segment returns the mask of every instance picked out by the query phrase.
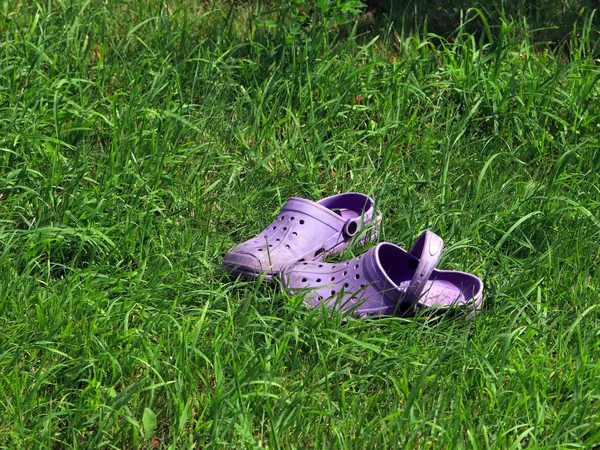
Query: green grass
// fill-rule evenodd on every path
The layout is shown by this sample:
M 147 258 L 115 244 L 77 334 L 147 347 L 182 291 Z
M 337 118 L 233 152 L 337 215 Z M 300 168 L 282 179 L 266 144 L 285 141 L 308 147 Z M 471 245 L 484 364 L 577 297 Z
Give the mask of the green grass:
M 296 36 L 286 36 L 285 10 L 193 2 L 61 0 L 38 2 L 3 2 L 0 16 L 0 448 L 474 448 L 589 448 L 600 444 L 600 174 L 600 65 L 592 19 L 564 40 L 570 51 L 543 49 L 529 41 L 526 24 L 506 23 L 481 41 L 457 29 L 451 40 L 420 33 L 406 35 L 391 28 L 358 37 L 349 29 L 309 27 Z M 384 219 L 381 239 L 407 247 L 428 227 L 446 239 L 442 268 L 474 272 L 486 282 L 484 310 L 474 318 L 354 320 L 304 309 L 272 285 L 231 279 L 221 268 L 222 254 L 266 226 L 289 195 L 315 199 L 349 190 L 365 192 L 375 197 Z

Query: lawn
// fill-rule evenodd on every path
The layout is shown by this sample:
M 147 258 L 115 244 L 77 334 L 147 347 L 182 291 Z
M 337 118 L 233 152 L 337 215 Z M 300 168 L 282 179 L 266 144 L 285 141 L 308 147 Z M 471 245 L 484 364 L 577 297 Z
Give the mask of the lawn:
M 589 9 L 562 41 L 537 42 L 526 19 L 492 20 L 478 10 L 465 11 L 463 24 L 448 37 L 428 33 L 424 22 L 405 30 L 387 16 L 368 13 L 349 23 L 315 18 L 299 7 L 184 0 L 47 0 L 3 2 L 0 8 L 0 449 L 64 448 L 325 448 L 386 449 L 591 448 L 600 444 L 600 69 L 598 34 Z M 384 217 L 380 238 L 408 249 L 422 231 L 429 228 L 444 238 L 446 247 L 440 268 L 475 273 L 485 282 L 483 310 L 474 317 L 353 319 L 306 308 L 271 283 L 230 278 L 220 265 L 226 250 L 264 229 L 291 195 L 317 200 L 346 190 L 371 194 Z M 481 33 L 465 31 L 476 21 Z

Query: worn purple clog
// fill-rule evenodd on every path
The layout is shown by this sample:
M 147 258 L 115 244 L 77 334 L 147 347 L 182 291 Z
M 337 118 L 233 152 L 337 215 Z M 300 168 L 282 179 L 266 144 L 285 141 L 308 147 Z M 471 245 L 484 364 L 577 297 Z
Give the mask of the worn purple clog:
M 277 275 L 284 266 L 300 261 L 321 261 L 325 255 L 342 252 L 354 238 L 358 246 L 374 240 L 377 236 L 377 229 L 381 220 L 381 214 L 375 211 L 373 199 L 364 194 L 351 192 L 331 196 L 316 202 L 300 198 L 289 198 L 275 219 L 266 229 L 255 237 L 236 246 L 225 255 L 223 262 L 225 270 L 248 277 L 256 277 L 262 274 L 267 278 Z
M 443 240 L 431 231 L 425 231 L 418 239 L 410 252 L 390 243 L 381 243 L 354 259 L 340 263 L 300 262 L 284 269 L 281 276 L 284 287 L 293 294 L 304 293 L 306 306 L 315 307 L 324 304 L 327 308 L 352 312 L 353 316 L 362 317 L 376 315 L 412 314 L 422 308 L 434 308 L 438 311 L 443 311 L 455 306 L 462 306 L 474 311 L 481 307 L 483 287 L 482 281 L 476 276 L 463 272 L 439 270 L 435 269 L 443 250 Z

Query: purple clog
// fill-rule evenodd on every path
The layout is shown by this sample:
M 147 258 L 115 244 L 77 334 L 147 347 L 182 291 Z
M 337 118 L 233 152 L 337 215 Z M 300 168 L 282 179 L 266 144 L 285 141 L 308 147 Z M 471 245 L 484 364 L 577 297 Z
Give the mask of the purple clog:
M 443 250 L 443 240 L 431 231 L 425 231 L 418 239 L 410 252 L 390 243 L 381 243 L 352 260 L 339 263 L 307 262 L 300 262 L 286 268 L 281 275 L 283 286 L 293 294 L 304 293 L 306 306 L 315 307 L 324 304 L 327 308 L 348 311 L 358 317 L 377 315 L 414 314 L 418 309 L 434 308 L 438 311 L 444 311 L 454 306 L 462 306 L 474 311 L 481 307 L 483 287 L 482 281 L 477 277 L 468 273 L 435 269 Z
M 325 255 L 342 252 L 354 238 L 358 246 L 374 240 L 377 236 L 377 228 L 381 220 L 381 214 L 375 211 L 373 199 L 364 194 L 351 192 L 328 197 L 316 202 L 300 198 L 289 198 L 275 219 L 266 229 L 255 237 L 236 246 L 225 255 L 223 262 L 225 270 L 248 277 L 257 277 L 262 274 L 267 278 L 277 275 L 284 266 L 300 261 L 321 261 Z

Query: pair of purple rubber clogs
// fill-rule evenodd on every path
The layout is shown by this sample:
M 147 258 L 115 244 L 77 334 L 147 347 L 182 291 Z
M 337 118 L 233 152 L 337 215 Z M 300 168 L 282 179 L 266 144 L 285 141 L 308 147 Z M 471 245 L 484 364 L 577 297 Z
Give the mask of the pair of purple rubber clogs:
M 443 312 L 452 307 L 464 307 L 472 313 L 481 307 L 483 283 L 477 276 L 462 272 L 435 269 L 443 251 L 443 240 L 428 229 L 420 235 L 410 252 L 388 242 L 380 243 L 352 260 L 334 263 L 323 262 L 323 257 L 341 252 L 351 244 L 359 247 L 376 240 L 382 214 L 375 211 L 373 199 L 362 193 L 345 193 L 325 198 L 317 202 L 299 198 L 289 198 L 275 219 L 265 230 L 255 237 L 234 247 L 224 256 L 223 267 L 234 274 L 250 277 L 280 278 L 285 289 L 292 294 L 303 294 L 305 305 L 347 311 L 358 317 L 381 315 L 410 315 L 421 309 L 435 308 L 435 312 Z

